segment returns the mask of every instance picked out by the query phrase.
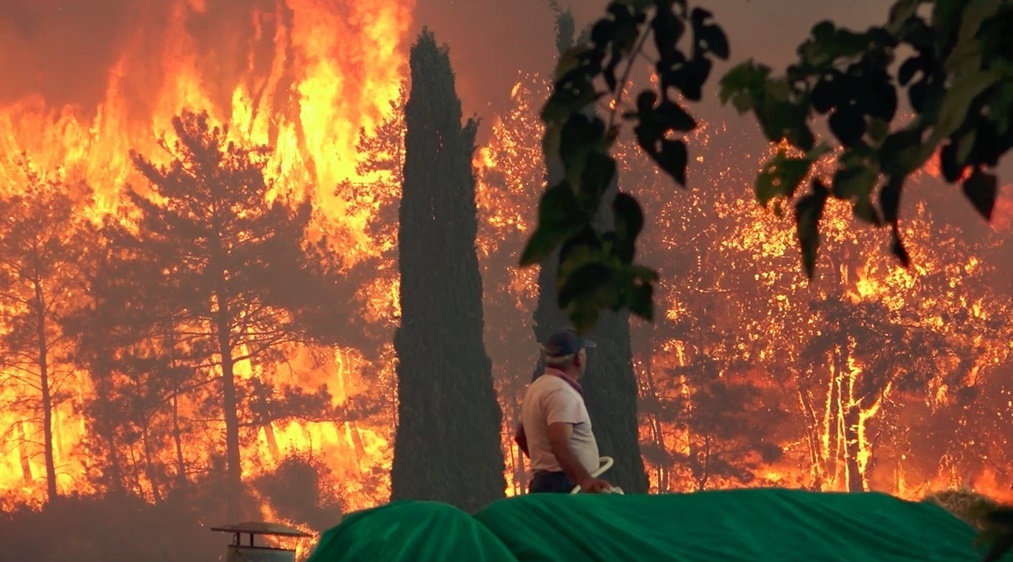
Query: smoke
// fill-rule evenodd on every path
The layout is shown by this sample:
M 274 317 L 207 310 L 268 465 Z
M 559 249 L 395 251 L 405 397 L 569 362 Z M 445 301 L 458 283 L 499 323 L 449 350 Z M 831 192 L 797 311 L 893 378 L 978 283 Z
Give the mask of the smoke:
M 33 94 L 41 95 L 51 104 L 63 105 L 68 103 L 96 106 L 104 96 L 107 75 L 124 43 L 135 15 L 139 12 L 158 18 L 157 12 L 165 10 L 166 2 L 125 0 L 104 0 L 97 2 L 46 0 L 6 0 L 0 4 L 0 73 L 4 78 L 0 83 L 0 103 L 9 103 Z

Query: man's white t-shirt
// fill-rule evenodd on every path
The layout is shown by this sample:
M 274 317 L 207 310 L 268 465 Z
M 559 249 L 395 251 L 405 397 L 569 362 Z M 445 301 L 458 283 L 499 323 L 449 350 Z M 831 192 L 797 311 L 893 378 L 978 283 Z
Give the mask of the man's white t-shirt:
M 521 418 L 527 441 L 532 471 L 558 472 L 563 471 L 551 450 L 548 431 L 549 423 L 562 422 L 573 424 L 570 445 L 582 465 L 591 473 L 599 467 L 599 452 L 592 430 L 591 422 L 582 396 L 566 381 L 557 376 L 544 374 L 531 383 L 528 388 L 522 405 Z

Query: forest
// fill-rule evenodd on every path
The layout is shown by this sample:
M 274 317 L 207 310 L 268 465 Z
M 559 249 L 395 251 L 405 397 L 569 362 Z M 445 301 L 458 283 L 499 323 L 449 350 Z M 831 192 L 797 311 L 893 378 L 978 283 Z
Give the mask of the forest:
M 353 87 L 363 100 L 325 89 L 329 71 L 289 12 L 257 11 L 251 69 L 230 69 L 213 88 L 205 78 L 216 72 L 165 54 L 159 101 L 138 106 L 125 75 L 146 62 L 127 57 L 106 82 L 99 113 L 87 116 L 29 101 L 0 107 L 0 506 L 0 541 L 27 559 L 158 560 L 218 553 L 221 540 L 206 528 L 227 521 L 271 519 L 322 532 L 348 513 L 399 498 L 438 499 L 471 509 L 527 490 L 526 461 L 512 440 L 524 391 L 539 366 L 537 341 L 566 321 L 538 268 L 518 268 L 517 259 L 535 228 L 546 172 L 538 111 L 553 88 L 550 73 L 517 73 L 506 112 L 469 118 L 462 111 L 449 49 L 428 29 L 413 39 L 401 73 L 372 74 Z M 1013 501 L 1013 249 L 1013 192 L 1004 187 L 989 223 L 947 191 L 935 159 L 911 175 L 903 235 L 913 266 L 905 269 L 888 255 L 890 232 L 853 228 L 850 205 L 830 200 L 823 216 L 820 257 L 811 280 L 803 273 L 793 221 L 757 204 L 751 186 L 763 163 L 784 148 L 739 123 L 703 121 L 689 136 L 692 190 L 677 190 L 628 136 L 617 141 L 618 186 L 635 195 L 652 216 L 638 243 L 638 259 L 660 271 L 651 323 L 626 313 L 603 313 L 592 337 L 603 343 L 590 357 L 587 398 L 602 451 L 616 457 L 614 479 L 629 494 L 769 486 L 828 491 L 880 491 L 915 500 L 943 490 L 970 489 L 1000 501 Z M 813 175 L 831 174 L 834 153 L 814 163 Z M 59 544 L 45 539 L 59 528 Z

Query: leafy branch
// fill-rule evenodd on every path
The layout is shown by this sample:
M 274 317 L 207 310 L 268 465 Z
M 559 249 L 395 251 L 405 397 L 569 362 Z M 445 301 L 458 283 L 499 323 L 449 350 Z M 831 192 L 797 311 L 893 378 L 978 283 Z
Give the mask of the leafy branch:
M 983 217 L 990 220 L 997 193 L 997 178 L 990 171 L 1013 142 L 1013 81 L 1013 3 L 1006 0 L 900 0 L 892 6 L 887 23 L 860 33 L 837 27 L 827 20 L 812 27 L 811 36 L 798 49 L 799 61 L 788 67 L 784 76 L 771 77 L 771 68 L 750 60 L 733 68 L 721 81 L 721 100 L 732 103 L 740 113 L 754 113 L 766 137 L 775 143 L 784 139 L 805 155 L 790 158 L 782 150 L 767 163 L 756 182 L 756 195 L 762 204 L 775 197 L 791 200 L 817 157 L 828 151 L 826 145 L 817 145 L 809 123 L 816 116 L 826 116 L 829 129 L 841 146 L 830 187 L 814 180 L 812 191 L 797 200 L 795 211 L 806 274 L 812 279 L 817 255 L 819 218 L 829 197 L 852 202 L 855 217 L 871 225 L 891 227 L 893 242 L 892 251 L 906 267 L 910 260 L 899 233 L 899 207 L 905 180 L 938 153 L 944 178 L 950 183 L 962 180 L 964 194 Z M 915 116 L 905 124 L 892 129 L 904 88 Z M 892 71 L 898 53 L 904 47 L 914 52 Z M 927 19 L 919 7 L 931 6 Z
M 851 201 L 854 215 L 868 224 L 891 227 L 894 253 L 905 266 L 910 260 L 899 232 L 899 208 L 905 181 L 937 153 L 946 182 L 962 182 L 963 192 L 983 217 L 990 219 L 999 188 L 994 168 L 1013 143 L 1013 3 L 1009 0 L 899 0 L 892 6 L 887 23 L 859 33 L 821 21 L 798 50 L 800 60 L 775 77 L 770 67 L 749 60 L 733 68 L 722 78 L 720 97 L 743 113 L 753 112 L 770 142 L 786 142 L 797 155 L 782 149 L 762 169 L 754 185 L 759 203 L 792 201 L 806 275 L 813 278 L 819 246 L 819 224 L 829 198 Z M 700 100 L 715 58 L 728 59 L 728 39 L 707 10 L 689 7 L 685 0 L 614 0 L 608 4 L 606 16 L 594 23 L 589 39 L 566 51 L 557 63 L 554 88 L 540 115 L 546 126 L 542 145 L 547 160 L 560 159 L 563 173 L 540 198 L 537 226 L 521 255 L 520 266 L 544 264 L 558 251 L 557 291 L 560 305 L 580 332 L 593 328 L 600 311 L 626 308 L 649 321 L 653 315 L 653 288 L 658 273 L 635 263 L 636 241 L 646 220 L 637 199 L 622 191 L 606 202 L 618 168 L 610 152 L 623 125 L 614 121 L 634 65 L 652 38 L 658 56 L 653 69 L 658 84 L 638 93 L 634 109 L 621 113 L 623 123 L 631 124 L 638 144 L 660 169 L 685 188 L 688 149 L 681 136 L 696 128 L 696 122 L 679 102 Z M 830 185 L 813 179 L 810 191 L 795 198 L 815 162 L 831 152 L 838 154 Z M 810 122 L 823 115 L 841 150 L 817 139 Z M 901 96 L 906 94 L 915 117 L 895 127 Z M 594 104 L 608 98 L 612 109 L 607 123 L 597 115 Z M 895 69 L 893 63 L 905 49 L 914 52 Z M 688 49 L 680 49 L 680 41 L 688 37 Z M 601 224 L 609 213 L 615 224 Z
M 600 311 L 627 308 L 645 319 L 653 318 L 653 284 L 659 279 L 655 271 L 635 263 L 636 240 L 644 225 L 643 209 L 634 197 L 620 191 L 610 203 L 604 200 L 616 176 L 617 164 L 610 152 L 620 131 L 615 118 L 636 61 L 652 37 L 658 56 L 653 70 L 658 78 L 658 86 L 641 90 L 634 109 L 620 113 L 623 122 L 631 124 L 638 144 L 660 168 L 685 187 L 688 148 L 680 136 L 696 128 L 696 121 L 680 104 L 679 97 L 698 102 L 715 58 L 728 59 L 728 41 L 707 10 L 689 7 L 684 0 L 615 0 L 607 6 L 607 15 L 591 27 L 590 39 L 567 50 L 558 61 L 553 90 L 540 115 L 546 127 L 542 146 L 547 157 L 562 160 L 562 178 L 546 190 L 539 204 L 538 225 L 520 257 L 522 267 L 544 263 L 559 249 L 557 285 L 559 304 L 580 332 L 594 326 Z M 606 96 L 612 101 L 608 124 L 594 110 L 594 104 Z M 603 208 L 610 209 L 614 225 L 601 225 L 598 217 Z M 692 46 L 687 54 L 677 46 L 690 30 Z

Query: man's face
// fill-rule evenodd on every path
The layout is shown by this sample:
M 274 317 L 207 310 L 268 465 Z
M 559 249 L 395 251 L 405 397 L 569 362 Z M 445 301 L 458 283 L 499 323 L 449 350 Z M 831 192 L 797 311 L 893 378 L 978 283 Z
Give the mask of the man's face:
M 578 353 L 579 361 L 579 371 L 582 376 L 585 373 L 587 364 L 587 357 L 586 348 L 581 348 Z

